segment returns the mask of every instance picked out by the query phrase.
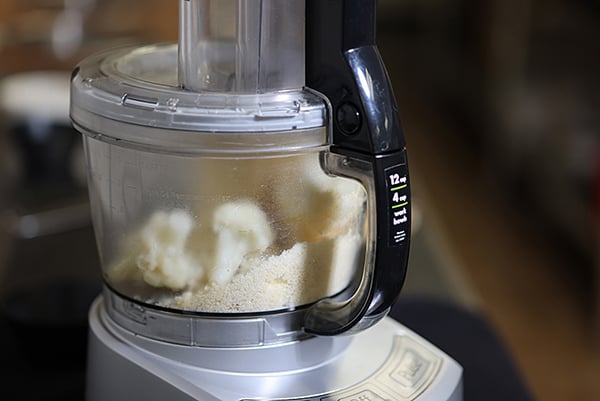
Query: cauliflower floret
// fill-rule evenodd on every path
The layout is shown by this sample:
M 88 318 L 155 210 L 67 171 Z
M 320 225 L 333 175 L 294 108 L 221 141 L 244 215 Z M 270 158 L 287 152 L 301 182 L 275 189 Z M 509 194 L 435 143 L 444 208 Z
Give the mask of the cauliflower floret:
M 246 256 L 266 250 L 273 241 L 274 236 L 266 214 L 255 204 L 249 201 L 237 201 L 221 205 L 215 211 L 213 218 L 213 230 L 216 236 L 216 241 L 213 265 L 210 277 L 211 281 L 220 284 L 228 282 L 238 270 L 243 260 Z
M 194 226 L 193 217 L 183 210 L 175 210 L 170 212 L 160 211 L 153 214 L 147 224 L 128 241 L 127 249 L 129 253 L 126 258 L 115 265 L 110 273 L 111 278 L 116 280 L 136 277 L 140 277 L 144 282 L 153 287 L 181 290 L 194 285 L 204 273 L 198 261 L 191 260 L 186 248 L 188 240 Z

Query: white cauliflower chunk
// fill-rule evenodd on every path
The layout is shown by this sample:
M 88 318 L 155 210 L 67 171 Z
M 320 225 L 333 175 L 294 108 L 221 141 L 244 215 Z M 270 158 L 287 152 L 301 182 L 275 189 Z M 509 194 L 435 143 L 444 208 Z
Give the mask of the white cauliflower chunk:
M 141 272 L 145 282 L 154 287 L 165 287 L 175 290 L 181 290 L 194 283 L 202 273 L 202 269 L 191 260 L 186 250 L 186 244 L 193 227 L 193 218 L 187 213 L 180 210 L 169 212 L 158 212 L 153 215 L 147 224 L 141 231 L 139 235 L 139 251 L 135 260 L 137 269 Z
M 216 235 L 216 243 L 212 270 L 210 278 L 212 282 L 223 284 L 228 282 L 238 270 L 245 257 L 266 250 L 272 243 L 274 235 L 268 221 L 267 215 L 255 204 L 249 201 L 237 201 L 221 205 L 215 211 L 213 218 L 213 230 Z

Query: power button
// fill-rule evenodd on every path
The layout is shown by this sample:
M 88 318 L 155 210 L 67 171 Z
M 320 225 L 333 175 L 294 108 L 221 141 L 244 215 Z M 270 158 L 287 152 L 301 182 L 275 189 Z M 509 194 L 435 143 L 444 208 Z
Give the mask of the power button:
M 348 135 L 352 135 L 356 134 L 359 130 L 361 126 L 361 115 L 359 109 L 353 104 L 347 102 L 340 105 L 337 110 L 336 117 L 337 124 L 340 129 L 344 134 Z

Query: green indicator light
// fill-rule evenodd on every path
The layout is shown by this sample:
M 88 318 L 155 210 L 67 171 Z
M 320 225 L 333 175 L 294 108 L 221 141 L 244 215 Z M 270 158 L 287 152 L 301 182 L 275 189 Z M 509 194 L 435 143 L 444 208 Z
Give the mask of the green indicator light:
M 392 192 L 397 191 L 403 189 L 407 187 L 407 184 L 400 186 L 391 188 L 390 191 Z
M 408 202 L 404 202 L 404 203 L 392 206 L 392 209 L 395 209 L 407 206 L 408 204 Z

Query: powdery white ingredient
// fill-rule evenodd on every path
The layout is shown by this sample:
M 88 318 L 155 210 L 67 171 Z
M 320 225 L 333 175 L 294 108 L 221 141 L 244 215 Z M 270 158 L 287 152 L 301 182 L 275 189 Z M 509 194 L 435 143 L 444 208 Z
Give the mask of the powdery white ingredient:
M 329 294 L 334 294 L 344 289 L 350 279 L 349 274 L 353 271 L 345 262 L 353 262 L 361 244 L 361 238 L 355 235 L 341 237 L 335 240 L 330 240 L 319 243 L 297 243 L 290 249 L 284 251 L 280 254 L 266 257 L 260 256 L 246 259 L 242 270 L 223 286 L 212 284 L 200 290 L 190 290 L 174 297 L 164 297 L 158 301 L 161 305 L 174 308 L 221 312 L 241 312 L 262 311 L 296 306 L 308 304 Z M 325 272 L 323 266 L 333 266 Z

